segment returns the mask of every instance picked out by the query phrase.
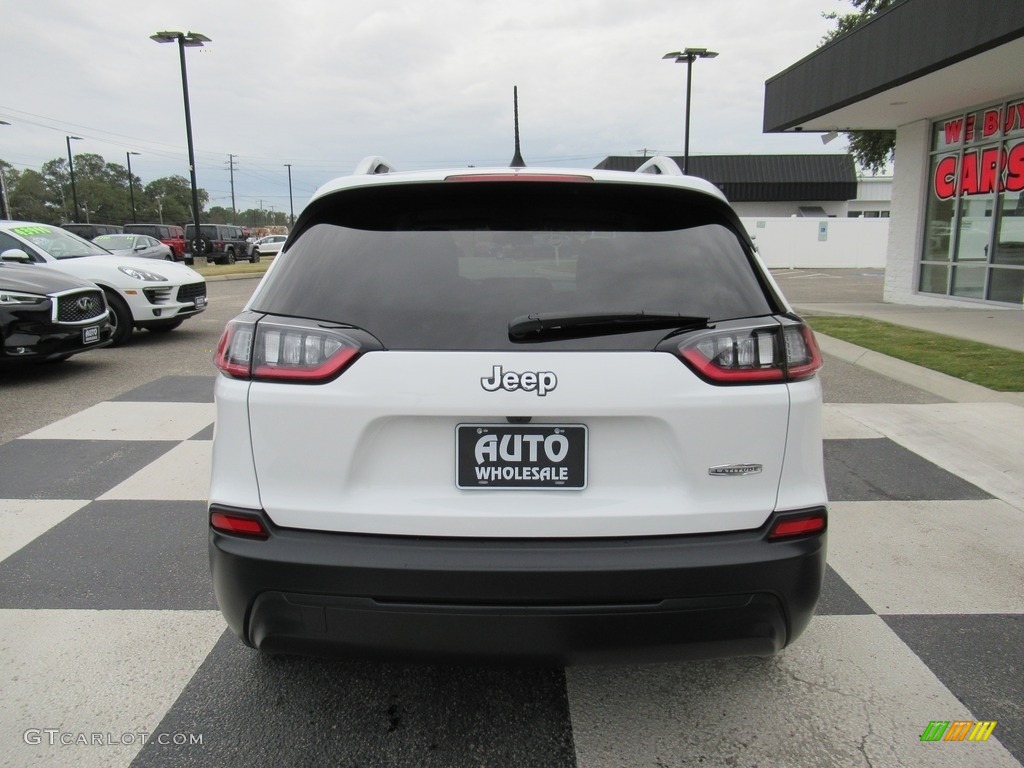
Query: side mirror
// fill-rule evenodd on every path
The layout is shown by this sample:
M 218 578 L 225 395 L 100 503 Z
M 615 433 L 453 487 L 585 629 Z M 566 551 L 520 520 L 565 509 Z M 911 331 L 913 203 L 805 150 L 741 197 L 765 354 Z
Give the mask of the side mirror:
M 32 260 L 28 253 L 20 249 L 10 249 L 0 253 L 0 260 L 5 261 L 26 263 L 30 263 Z

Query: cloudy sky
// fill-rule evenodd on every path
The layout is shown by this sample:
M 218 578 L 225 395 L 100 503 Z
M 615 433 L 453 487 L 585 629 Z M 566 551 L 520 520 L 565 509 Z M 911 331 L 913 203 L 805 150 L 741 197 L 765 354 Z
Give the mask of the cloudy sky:
M 212 39 L 205 48 L 186 50 L 198 183 L 211 194 L 213 205 L 231 206 L 229 155 L 235 155 L 236 207 L 288 210 L 287 164 L 291 164 L 296 212 L 322 182 L 350 172 L 362 157 L 379 153 L 401 169 L 509 164 L 513 150 L 512 88 L 518 85 L 523 156 L 530 166 L 592 167 L 607 155 L 643 152 L 682 153 L 686 66 L 661 60 L 665 52 L 703 46 L 721 55 L 694 64 L 690 154 L 843 152 L 841 140 L 824 147 L 817 135 L 763 135 L 764 82 L 811 52 L 831 26 L 821 12 L 851 10 L 847 0 L 288 0 L 106 0 L 98 5 L 71 0 L 7 1 L 3 11 L 4 40 L 0 48 L 0 120 L 0 158 L 23 170 L 66 155 L 65 135 L 82 136 L 71 147 L 123 165 L 130 149 L 133 172 L 145 182 L 170 174 L 188 175 L 180 70 L 176 45 L 159 45 L 148 38 L 160 30 L 196 31 Z

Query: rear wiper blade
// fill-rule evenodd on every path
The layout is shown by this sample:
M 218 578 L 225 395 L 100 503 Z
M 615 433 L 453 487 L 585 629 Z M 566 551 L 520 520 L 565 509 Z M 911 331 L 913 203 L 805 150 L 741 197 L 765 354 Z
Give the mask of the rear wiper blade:
M 508 335 L 511 342 L 524 343 L 631 333 L 648 330 L 671 329 L 678 331 L 707 327 L 709 318 L 683 315 L 678 313 L 663 313 L 640 311 L 627 313 L 540 313 L 515 317 L 508 325 Z

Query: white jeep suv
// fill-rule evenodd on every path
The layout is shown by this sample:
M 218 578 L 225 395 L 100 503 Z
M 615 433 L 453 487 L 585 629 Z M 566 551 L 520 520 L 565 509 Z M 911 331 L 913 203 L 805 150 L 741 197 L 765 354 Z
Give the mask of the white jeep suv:
M 245 643 L 264 651 L 352 656 L 502 659 L 562 663 L 776 653 L 800 634 L 812 616 L 825 570 L 827 504 L 822 461 L 820 359 L 812 333 L 782 297 L 724 196 L 708 182 L 682 175 L 670 160 L 655 158 L 636 173 L 508 168 L 396 173 L 375 157 L 317 192 L 242 314 L 230 322 L 217 349 L 217 418 L 209 508 L 211 566 L 216 597 L 229 625 Z

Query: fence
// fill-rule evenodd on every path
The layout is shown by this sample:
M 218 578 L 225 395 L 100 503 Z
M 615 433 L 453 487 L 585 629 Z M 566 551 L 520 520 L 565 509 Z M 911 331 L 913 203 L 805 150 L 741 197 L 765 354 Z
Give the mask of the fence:
M 770 268 L 840 268 L 885 269 L 889 219 L 846 218 L 768 218 L 743 217 L 742 222 L 754 240 L 764 262 Z

